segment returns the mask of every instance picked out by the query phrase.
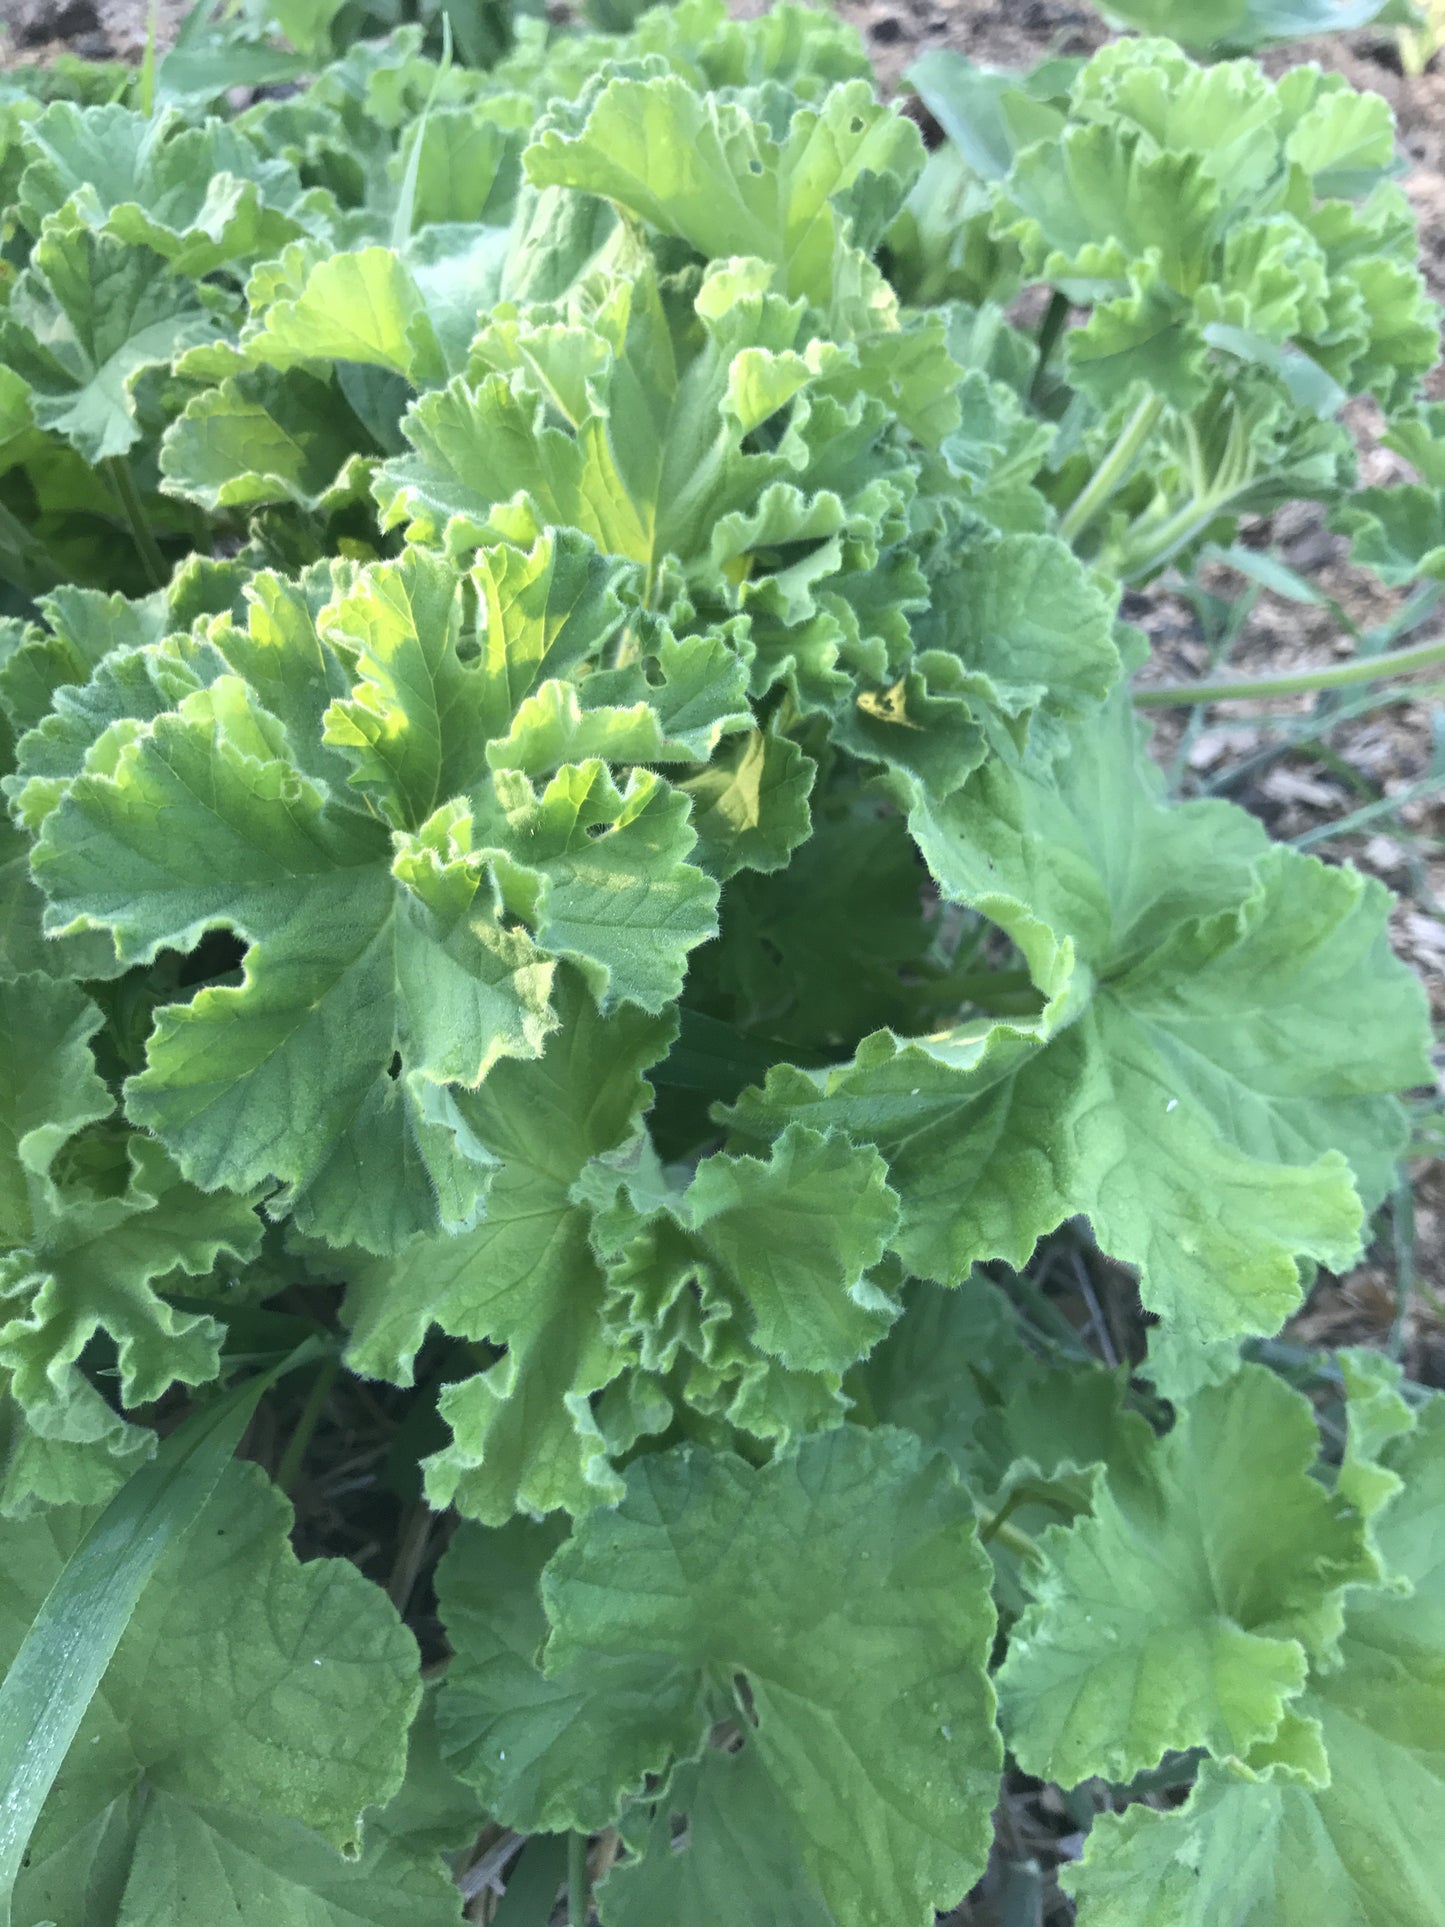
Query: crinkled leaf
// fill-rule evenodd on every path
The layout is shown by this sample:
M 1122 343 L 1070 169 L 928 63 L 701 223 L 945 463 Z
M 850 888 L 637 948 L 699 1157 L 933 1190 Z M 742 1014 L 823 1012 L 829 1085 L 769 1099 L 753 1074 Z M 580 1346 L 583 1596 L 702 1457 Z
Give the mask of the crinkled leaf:
M 241 338 L 238 350 L 245 359 L 279 369 L 345 360 L 377 366 L 418 385 L 445 379 L 445 360 L 421 290 L 401 256 L 378 246 L 351 253 L 324 253 L 313 244 L 296 243 L 248 289 L 255 317 Z
M 642 78 L 620 75 L 607 81 L 580 110 L 564 111 L 543 127 L 523 158 L 529 178 L 536 184 L 570 186 L 605 198 L 637 215 L 661 233 L 683 239 L 708 260 L 752 255 L 778 265 L 787 291 L 826 305 L 832 293 L 838 216 L 850 222 L 867 246 L 882 232 L 922 164 L 922 144 L 911 121 L 876 102 L 866 81 L 850 82 L 831 90 L 819 107 L 800 107 L 779 142 L 738 103 L 697 93 L 675 74 Z
M 904 1205 L 898 1252 L 917 1273 L 950 1282 L 986 1256 L 1023 1264 L 1041 1232 L 1084 1210 L 1105 1250 L 1139 1267 L 1145 1305 L 1164 1316 L 1154 1367 L 1184 1389 L 1228 1365 L 1216 1347 L 1249 1332 L 1273 1332 L 1299 1299 L 1296 1253 L 1342 1264 L 1357 1250 L 1362 1213 L 1355 1185 L 1372 1201 L 1383 1195 L 1403 1140 L 1397 1091 L 1421 1076 L 1419 986 L 1388 952 L 1382 895 L 1358 876 L 1264 847 L 1263 835 L 1242 814 L 1212 804 L 1165 809 L 1132 741 L 1132 726 L 1117 708 L 1117 724 L 1077 736 L 1056 764 L 1000 750 L 946 805 L 914 804 L 909 824 L 945 894 L 970 904 L 1014 935 L 1052 1004 L 1032 1028 L 1001 1024 L 905 1045 L 880 1034 L 824 1081 L 781 1069 L 731 1113 L 735 1129 L 769 1136 L 792 1119 L 841 1126 L 881 1147 Z
M 31 386 L 31 409 L 37 424 L 60 435 L 91 464 L 125 453 L 142 435 L 136 383 L 148 369 L 167 365 L 184 350 L 215 336 L 221 324 L 192 284 L 155 255 L 103 234 L 51 224 L 40 237 L 0 319 L 0 351 Z
M 366 500 L 369 475 L 356 457 L 371 450 L 340 390 L 297 369 L 281 376 L 261 370 L 208 388 L 194 398 L 163 438 L 160 461 L 165 491 L 196 502 L 211 511 L 269 503 L 288 503 L 323 514 L 353 499 Z
M 1348 498 L 1334 513 L 1333 525 L 1351 538 L 1352 559 L 1392 586 L 1404 586 L 1421 579 L 1445 580 L 1445 486 L 1432 487 L 1422 484 L 1397 484 L 1390 487 L 1363 490 Z
M 208 987 L 159 1015 L 145 1071 L 128 1086 L 128 1114 L 159 1132 L 195 1183 L 247 1189 L 273 1175 L 304 1228 L 371 1249 L 397 1249 L 414 1231 L 473 1217 L 488 1175 L 462 1153 L 440 1086 L 474 1086 L 501 1057 L 536 1057 L 553 1022 L 546 999 L 555 955 L 575 956 L 604 993 L 658 1007 L 676 992 L 687 947 L 711 931 L 714 886 L 683 860 L 692 842 L 684 798 L 641 773 L 620 794 L 595 764 L 562 771 L 541 799 L 512 772 L 489 777 L 485 749 L 548 656 L 600 647 L 614 613 L 605 565 L 572 543 L 542 540 L 530 556 L 493 556 L 477 577 L 485 623 L 477 654 L 460 655 L 462 587 L 438 559 L 416 556 L 370 571 L 332 603 L 319 632 L 302 593 L 275 583 L 257 589 L 248 630 L 215 630 L 211 644 L 233 669 L 167 712 L 108 736 L 46 823 L 34 857 L 55 925 L 108 928 L 126 962 L 193 946 L 208 927 L 229 926 L 250 946 L 243 983 Z M 511 916 L 535 919 L 539 942 L 501 919 L 488 876 L 495 870 Z
M 544 525 L 578 528 L 606 552 L 638 562 L 651 588 L 670 556 L 714 594 L 735 602 L 770 599 L 790 624 L 814 614 L 819 579 L 876 564 L 880 547 L 904 534 L 899 512 L 913 485 L 897 452 L 882 445 L 888 410 L 870 394 L 855 356 L 831 342 L 810 340 L 802 308 L 769 291 L 773 272 L 760 261 L 714 265 L 691 304 L 660 288 L 653 274 L 610 282 L 584 312 L 497 310 L 473 347 L 469 373 L 415 403 L 402 423 L 413 452 L 382 465 L 374 486 L 385 528 L 405 522 L 411 540 L 444 543 L 455 554 L 499 532 L 515 540 Z M 754 433 L 774 416 L 780 419 L 765 439 Z
M 606 1260 L 615 1316 L 642 1340 L 644 1361 L 670 1370 L 680 1350 L 695 1354 L 696 1396 L 741 1372 L 743 1399 L 762 1366 L 758 1351 L 792 1371 L 832 1379 L 873 1345 L 895 1315 L 894 1301 L 871 1277 L 897 1221 L 897 1201 L 886 1183 L 884 1162 L 871 1147 L 851 1145 L 842 1134 L 794 1126 L 777 1139 L 767 1160 L 719 1153 L 702 1161 L 684 1192 L 640 1197 L 600 1171 L 595 1196 L 616 1195 L 598 1222 L 595 1241 Z M 791 1430 L 782 1382 L 763 1383 L 779 1401 L 771 1425 Z M 768 1415 L 763 1398 L 750 1416 L 755 1425 Z
M 519 771 L 497 770 L 492 777 L 494 808 L 478 815 L 478 840 L 494 844 L 500 896 L 507 910 L 529 921 L 543 950 L 576 965 L 604 1010 L 628 1002 L 655 1013 L 680 994 L 690 952 L 716 933 L 717 885 L 688 860 L 697 842 L 687 797 L 650 771 L 633 770 L 625 790 L 617 788 L 604 764 L 594 761 L 561 769 L 539 793 Z
M 353 1330 L 348 1359 L 361 1372 L 409 1382 L 414 1357 L 433 1322 L 456 1336 L 505 1347 L 505 1355 L 479 1376 L 449 1385 L 441 1400 L 456 1442 L 428 1462 L 428 1491 L 436 1504 L 455 1503 L 471 1516 L 499 1524 L 516 1509 L 580 1511 L 620 1491 L 588 1401 L 626 1362 L 609 1347 L 601 1326 L 602 1277 L 588 1242 L 591 1212 L 571 1191 L 587 1162 L 625 1140 L 651 1095 L 641 1074 L 665 1053 L 673 1034 L 672 1022 L 627 1011 L 604 1020 L 576 980 L 563 978 L 556 993 L 562 1023 L 537 1064 L 499 1064 L 478 1090 L 453 1098 L 467 1146 L 498 1165 L 483 1220 L 457 1236 L 416 1242 L 393 1260 L 352 1262 L 345 1310 Z
M 699 1828 L 718 1811 L 710 1783 L 715 1772 L 747 1774 L 759 1814 L 758 1779 L 770 1790 L 763 1863 L 787 1870 L 805 1918 L 834 1919 L 843 1927 L 883 1918 L 922 1922 L 965 1890 L 983 1864 L 999 1760 L 983 1666 L 992 1629 L 986 1562 L 972 1537 L 970 1502 L 944 1463 L 900 1434 L 841 1429 L 760 1470 L 731 1457 L 686 1450 L 638 1460 L 619 1508 L 591 1515 L 553 1557 L 541 1579 L 549 1636 L 540 1671 L 534 1663 L 542 1616 L 514 1582 L 504 1617 L 487 1609 L 494 1570 L 481 1535 L 450 1557 L 442 1588 L 456 1661 L 441 1711 L 462 1774 L 485 1788 L 495 1810 L 587 1825 L 618 1812 L 645 1772 L 696 1754 L 712 1719 L 737 1715 L 733 1679 L 747 1682 L 743 1765 L 678 1779 Z M 605 1917 L 630 1921 L 631 1892 L 675 1894 L 677 1919 L 696 1874 L 685 1853 L 671 1865 L 664 1790 L 657 1860 L 621 1875 Z M 722 1849 L 695 1831 L 695 1850 L 710 1863 Z M 894 1797 L 877 1798 L 882 1774 Z
M 407 1729 L 421 1692 L 414 1645 L 380 1591 L 340 1559 L 300 1565 L 288 1545 L 289 1507 L 254 1466 L 231 1469 L 195 1527 L 167 1553 L 128 1625 L 37 1825 L 15 1903 L 24 1920 L 91 1918 L 92 1904 L 109 1908 L 94 1917 L 124 1927 L 151 1927 L 179 1876 L 177 1846 L 196 1858 L 195 1877 L 222 1895 L 229 1875 L 259 1851 L 240 1823 L 255 1814 L 278 1849 L 274 1892 L 348 1886 L 348 1864 L 336 1848 L 355 1851 L 364 1807 L 384 1802 L 402 1781 Z M 7 1549 L 0 1592 L 0 1637 L 12 1652 L 61 1565 L 90 1521 L 74 1508 L 4 1527 Z M 362 1906 L 313 1915 L 324 1926 L 380 1917 Z
M 243 134 L 219 120 L 188 129 L 173 112 L 149 117 L 117 104 L 85 108 L 57 100 L 29 127 L 25 141 L 30 161 L 19 187 L 20 211 L 33 232 L 65 205 L 69 219 L 166 258 L 177 273 L 199 279 L 225 264 L 269 257 L 316 223 L 324 197 L 304 195 L 296 172 L 286 161 L 264 158 Z
M 1207 1763 L 1187 1804 L 1171 1812 L 1136 1806 L 1098 1821 L 1081 1865 L 1065 1877 L 1079 1898 L 1081 1927 L 1149 1927 L 1164 1917 L 1188 1927 L 1210 1927 L 1223 1920 L 1279 1922 L 1279 1927 L 1308 1927 L 1325 1919 L 1342 1927 L 1378 1927 L 1433 1917 L 1445 1872 L 1440 1832 L 1427 1822 L 1445 1798 L 1438 1741 L 1445 1715 L 1440 1684 L 1445 1646 L 1445 1565 L 1440 1528 L 1445 1500 L 1445 1404 L 1432 1399 L 1416 1431 L 1385 1448 L 1382 1464 L 1404 1482 L 1378 1530 L 1386 1558 L 1411 1584 L 1407 1593 L 1362 1591 L 1352 1596 L 1337 1668 L 1322 1672 L 1296 1704 L 1301 1722 L 1313 1722 L 1310 1753 L 1302 1764 L 1276 1746 L 1244 1762 Z
M 1319 1443 L 1309 1404 L 1262 1367 L 1247 1366 L 1227 1385 L 1202 1391 L 1147 1460 L 1100 1487 L 1091 1517 L 1048 1530 L 1038 1542 L 1044 1563 L 1024 1576 L 1037 1601 L 1014 1629 L 999 1681 L 1003 1721 L 1013 1752 L 1026 1771 L 1071 1785 L 1093 1775 L 1123 1782 L 1167 1753 L 1203 1746 L 1220 1755 L 1239 1754 L 1272 1737 L 1306 1678 L 1308 1660 L 1326 1660 L 1340 1634 L 1344 1583 L 1368 1573 L 1357 1517 L 1310 1476 Z

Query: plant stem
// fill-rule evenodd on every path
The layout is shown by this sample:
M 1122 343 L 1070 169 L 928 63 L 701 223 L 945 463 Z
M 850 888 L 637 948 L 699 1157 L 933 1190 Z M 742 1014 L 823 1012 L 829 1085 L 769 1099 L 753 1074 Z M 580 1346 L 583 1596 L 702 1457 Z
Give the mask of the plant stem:
M 1040 393 L 1053 356 L 1066 325 L 1071 305 L 1066 296 L 1056 289 L 1052 295 L 1037 335 L 1037 347 L 1038 357 L 1030 388 L 1030 401 L 1036 401 Z
M 979 1536 L 982 1542 L 994 1541 L 1029 1563 L 1039 1563 L 1043 1557 L 1033 1539 L 1025 1532 L 1014 1526 L 997 1520 Z
M 1128 480 L 1133 468 L 1164 412 L 1166 404 L 1160 396 L 1148 396 L 1138 406 L 1107 456 L 1097 469 L 1088 484 L 1063 517 L 1058 531 L 1065 541 L 1072 543 L 1086 530 Z
M 166 564 L 149 525 L 139 491 L 128 461 L 124 456 L 106 457 L 104 467 L 128 520 L 142 564 L 154 588 L 164 588 L 168 575 Z
M 573 1831 L 568 1838 L 567 1863 L 567 1913 L 568 1927 L 587 1927 L 589 1908 L 589 1891 L 587 1862 L 589 1838 L 586 1834 Z
M 992 1516 L 980 1520 L 978 1531 L 980 1543 L 986 1545 L 994 1540 L 1028 1562 L 1039 1562 L 1042 1556 L 1032 1537 L 1018 1528 L 1007 1523 L 1009 1516 L 1019 1505 L 1027 1502 L 1032 1495 L 1026 1487 L 1016 1489 Z
M 1337 689 L 1404 674 L 1445 661 L 1445 636 L 1395 651 L 1354 659 L 1346 663 L 1296 672 L 1276 677 L 1246 678 L 1233 682 L 1170 683 L 1136 690 L 1132 699 L 1137 707 L 1192 705 L 1228 700 L 1297 695 Z
M 276 1475 L 276 1483 L 289 1496 L 318 1423 L 335 1384 L 340 1368 L 340 1358 L 333 1352 L 322 1360 L 296 1425 L 289 1440 Z

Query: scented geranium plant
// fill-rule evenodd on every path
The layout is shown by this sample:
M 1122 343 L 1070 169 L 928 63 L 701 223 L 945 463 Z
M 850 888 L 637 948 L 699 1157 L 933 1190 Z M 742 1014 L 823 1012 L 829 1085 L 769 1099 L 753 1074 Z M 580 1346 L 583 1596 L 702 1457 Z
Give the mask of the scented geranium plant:
M 1324 501 L 1390 581 L 1441 572 L 1441 420 L 1416 402 L 1439 347 L 1384 108 L 1307 66 L 1278 81 L 1142 39 L 1016 82 L 955 69 L 920 85 L 957 143 L 929 153 L 833 17 L 784 4 L 747 23 L 687 0 L 603 37 L 517 20 L 492 66 L 462 66 L 413 27 L 351 46 L 302 89 L 219 115 L 194 53 L 162 65 L 151 98 L 47 98 L 44 76 L 0 90 L 0 593 L 5 798 L 0 1167 L 0 1644 L 6 1656 L 0 1873 L 15 1927 L 431 1925 L 548 1920 L 563 1886 L 572 1927 L 922 1927 L 985 1876 L 1003 1770 L 1112 1791 L 1068 1883 L 1089 1927 L 1426 1923 L 1442 1893 L 1445 1408 L 1362 1351 L 1329 1364 L 1327 1429 L 1269 1348 L 1319 1266 L 1348 1266 L 1395 1183 L 1430 1045 L 1423 989 L 1391 952 L 1383 887 L 1280 845 L 1232 804 L 1169 800 L 1131 696 L 1148 642 L 1119 618 L 1120 593 L 1288 499 Z M 1142 1341 L 1131 1372 L 1090 1357 L 1047 1297 L 1043 1268 L 1087 1243 L 1137 1279 Z M 394 1496 L 351 1542 L 306 1510 L 288 1540 L 331 1411 L 354 1397 L 376 1418 L 360 1487 Z M 1356 495 L 1347 401 L 1382 405 L 1420 483 Z M 1052 294 L 1037 335 L 1005 318 L 1028 288 Z M 325 52 L 331 14 L 291 36 Z

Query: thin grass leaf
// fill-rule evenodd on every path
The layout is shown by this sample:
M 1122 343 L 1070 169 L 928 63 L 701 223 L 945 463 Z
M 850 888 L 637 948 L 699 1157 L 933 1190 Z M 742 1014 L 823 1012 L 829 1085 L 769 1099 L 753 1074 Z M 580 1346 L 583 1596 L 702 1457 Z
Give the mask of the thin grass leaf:
M 279 1376 L 315 1355 L 319 1341 L 309 1340 L 274 1370 L 236 1387 L 185 1422 L 161 1444 L 154 1458 L 127 1481 L 95 1522 L 45 1600 L 0 1688 L 0 1927 L 9 1927 L 14 1888 L 33 1829 L 74 1737 L 148 1581 L 164 1552 L 198 1517 L 232 1457 L 261 1396 Z

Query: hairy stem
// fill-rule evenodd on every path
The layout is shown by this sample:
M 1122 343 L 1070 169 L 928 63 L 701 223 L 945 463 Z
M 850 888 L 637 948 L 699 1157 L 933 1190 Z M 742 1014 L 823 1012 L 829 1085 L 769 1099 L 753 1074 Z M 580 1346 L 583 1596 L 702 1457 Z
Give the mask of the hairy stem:
M 1169 683 L 1135 690 L 1133 700 L 1137 707 L 1192 705 L 1229 700 L 1289 696 L 1338 689 L 1404 674 L 1445 661 L 1445 636 L 1398 650 L 1367 657 L 1358 657 L 1346 663 L 1299 671 L 1275 677 L 1243 678 L 1233 682 Z
M 1125 425 L 1114 445 L 1089 482 L 1062 519 L 1059 532 L 1064 540 L 1072 543 L 1087 529 L 1128 480 L 1143 450 L 1164 412 L 1166 404 L 1161 397 L 1149 396 L 1143 400 Z
M 589 1886 L 587 1862 L 589 1839 L 586 1834 L 573 1831 L 568 1838 L 567 1861 L 567 1915 L 568 1927 L 586 1927 L 589 1910 Z
M 1038 358 L 1030 387 L 1030 401 L 1038 399 L 1055 351 L 1065 329 L 1071 305 L 1066 296 L 1056 289 L 1052 295 L 1037 335 Z
M 128 461 L 124 456 L 106 457 L 104 468 L 130 525 L 137 551 L 147 575 L 155 588 L 164 587 L 168 576 L 166 564 L 147 519 L 141 497 Z

